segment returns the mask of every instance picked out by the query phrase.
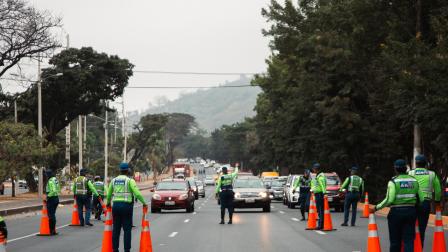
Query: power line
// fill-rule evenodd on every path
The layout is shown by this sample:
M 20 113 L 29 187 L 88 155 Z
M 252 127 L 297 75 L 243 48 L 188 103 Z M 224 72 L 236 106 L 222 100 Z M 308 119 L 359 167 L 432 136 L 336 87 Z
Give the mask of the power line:
M 180 75 L 228 75 L 251 75 L 260 74 L 258 73 L 254 73 L 244 72 L 246 73 L 240 72 L 197 72 L 177 71 L 170 71 L 150 70 L 135 70 L 132 72 L 136 73 L 151 74 L 161 74 Z
M 255 85 L 232 85 L 228 86 L 129 86 L 125 88 L 138 89 L 190 89 L 209 88 L 233 88 L 252 87 L 258 87 Z

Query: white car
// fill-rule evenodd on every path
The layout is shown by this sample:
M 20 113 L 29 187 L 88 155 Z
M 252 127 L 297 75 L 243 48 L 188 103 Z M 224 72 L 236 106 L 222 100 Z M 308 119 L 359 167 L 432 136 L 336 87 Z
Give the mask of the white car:
M 206 176 L 204 180 L 204 184 L 207 185 L 215 185 L 215 182 L 213 177 L 211 176 Z
M 297 191 L 293 193 L 293 186 L 300 177 L 300 175 L 291 175 L 293 176 L 289 179 L 290 183 L 287 184 L 287 189 L 285 190 L 286 194 L 286 204 L 288 207 L 289 208 L 295 208 L 295 207 L 298 203 L 299 196 L 299 192 Z

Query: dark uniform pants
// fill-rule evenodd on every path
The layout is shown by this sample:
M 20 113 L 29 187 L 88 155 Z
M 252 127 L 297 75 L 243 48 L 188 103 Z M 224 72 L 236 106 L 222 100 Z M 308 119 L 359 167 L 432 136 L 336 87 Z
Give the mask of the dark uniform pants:
M 78 208 L 78 213 L 81 226 L 82 225 L 90 223 L 91 207 L 91 196 L 87 195 L 76 195 L 76 200 Z M 85 206 L 86 213 L 85 211 L 85 220 L 84 217 L 83 210 Z
M 47 207 L 49 222 L 50 231 L 51 233 L 55 233 L 56 231 L 56 210 L 58 206 L 59 202 L 59 198 L 56 196 L 52 197 L 48 197 L 46 203 L 47 201 Z
M 417 218 L 417 212 L 415 207 L 393 207 L 390 211 L 387 218 L 388 222 L 390 245 L 390 252 L 400 252 L 402 244 L 404 244 L 404 248 L 403 252 L 413 252 L 414 250 L 415 227 L 415 223 Z
M 309 206 L 310 195 L 309 190 L 307 191 L 305 190 L 304 192 L 301 188 L 298 201 L 299 204 L 302 217 L 305 218 L 305 212 L 308 212 Z
M 428 200 L 424 200 L 421 205 L 417 206 L 417 217 L 419 224 L 419 229 L 421 240 L 422 246 L 424 246 L 425 233 L 428 222 L 429 217 L 431 208 L 430 201 Z
M 221 218 L 223 221 L 225 214 L 225 210 L 227 207 L 229 214 L 229 218 L 232 219 L 233 215 L 233 211 L 234 209 L 233 204 L 234 194 L 233 190 L 224 190 L 219 193 L 221 208 Z
M 317 211 L 319 220 L 318 221 L 318 229 L 322 229 L 323 228 L 324 218 L 324 197 L 323 193 L 315 193 L 315 198 Z
M 123 228 L 124 234 L 124 249 L 126 252 L 131 250 L 131 243 L 132 221 L 132 204 L 124 202 L 114 202 L 112 207 L 113 225 L 113 231 L 112 235 L 113 243 L 112 241 L 113 247 L 113 251 L 118 252 L 119 246 L 119 241 L 121 229 Z
M 360 198 L 360 193 L 358 192 L 347 192 L 345 199 L 344 206 L 344 223 L 347 224 L 348 222 L 350 210 L 351 207 L 352 212 L 351 225 L 355 225 L 356 220 L 357 208 L 357 204 Z
M 96 219 L 101 220 L 101 215 L 103 211 L 101 203 L 99 200 L 99 197 L 94 196 L 93 199 L 93 207 Z M 105 197 L 102 195 L 99 196 L 103 199 Z

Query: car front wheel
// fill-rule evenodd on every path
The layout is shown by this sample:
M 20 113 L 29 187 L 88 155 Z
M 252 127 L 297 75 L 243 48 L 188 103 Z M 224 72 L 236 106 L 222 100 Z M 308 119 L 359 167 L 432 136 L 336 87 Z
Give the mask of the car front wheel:
M 271 208 L 270 205 L 266 205 L 268 206 L 263 207 L 263 212 L 271 212 Z
M 161 210 L 156 208 L 151 208 L 151 213 L 156 213 L 161 212 Z

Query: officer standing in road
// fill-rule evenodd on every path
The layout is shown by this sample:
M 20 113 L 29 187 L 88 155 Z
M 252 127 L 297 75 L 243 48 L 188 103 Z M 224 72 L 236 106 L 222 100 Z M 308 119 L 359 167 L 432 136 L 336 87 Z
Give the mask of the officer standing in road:
M 357 204 L 363 192 L 364 188 L 364 182 L 362 178 L 357 175 L 358 168 L 357 166 L 353 166 L 350 171 L 352 175 L 347 178 L 342 185 L 340 191 L 346 191 L 344 206 L 344 221 L 340 226 L 348 226 L 348 222 L 350 210 L 351 207 L 352 211 L 351 226 L 355 226 L 357 209 Z
M 6 241 L 8 234 L 8 233 L 6 224 L 3 218 L 3 217 L 0 216 L 0 236 L 1 234 Z
M 299 178 L 295 183 L 293 187 L 293 193 L 295 193 L 298 187 L 299 189 L 299 195 L 298 204 L 300 205 L 300 209 L 302 217 L 301 221 L 305 221 L 306 220 L 305 216 L 305 212 L 308 212 L 310 195 L 310 187 L 311 183 L 310 170 L 305 168 L 304 175 Z
M 417 208 L 417 216 L 419 224 L 419 231 L 420 233 L 422 246 L 424 245 L 425 233 L 430 213 L 431 207 L 431 200 L 435 200 L 436 204 L 440 204 L 441 196 L 441 184 L 438 176 L 434 172 L 427 169 L 427 158 L 423 155 L 417 155 L 415 159 L 416 165 L 416 169 L 410 171 L 408 175 L 415 177 L 424 196 L 421 203 Z M 434 197 L 432 196 L 434 191 Z
M 323 229 L 324 217 L 324 194 L 326 194 L 326 179 L 325 174 L 321 171 L 319 163 L 315 163 L 312 168 L 313 172 L 316 173 L 316 177 L 312 179 L 311 184 L 311 192 L 313 192 L 315 197 L 316 206 L 319 220 L 318 225 L 317 230 Z
M 45 190 L 46 196 L 46 202 L 48 214 L 49 221 L 50 235 L 57 235 L 56 228 L 56 212 L 59 202 L 60 186 L 59 182 L 56 178 L 52 170 L 48 169 L 47 171 L 46 169 L 46 175 L 48 179 L 46 186 L 46 192 Z
M 87 173 L 87 169 L 85 168 L 80 171 L 80 176 L 75 179 L 72 188 L 72 192 L 73 190 L 75 196 L 78 208 L 78 213 L 80 222 L 80 226 L 84 226 L 84 224 L 90 226 L 94 225 L 90 222 L 91 208 L 91 197 L 89 192 L 93 193 L 94 197 L 100 197 L 97 191 L 90 180 L 86 177 Z M 86 211 L 85 214 L 85 218 L 84 220 L 83 210 L 84 206 Z
M 232 224 L 233 212 L 234 208 L 233 207 L 234 192 L 233 191 L 233 182 L 236 177 L 238 173 L 238 166 L 236 166 L 234 171 L 232 174 L 228 174 L 227 166 L 222 168 L 222 174 L 219 178 L 217 182 L 216 190 L 216 194 L 219 194 L 220 203 L 221 205 L 221 222 L 218 224 L 224 224 L 225 212 L 226 207 L 229 213 L 229 219 L 228 224 Z
M 122 162 L 119 167 L 120 169 L 120 175 L 116 177 L 112 180 L 108 189 L 106 202 L 108 207 L 110 207 L 112 201 L 113 203 L 112 209 L 113 221 L 112 244 L 114 252 L 119 252 L 119 240 L 122 227 L 124 231 L 124 248 L 125 252 L 129 252 L 131 248 L 132 217 L 132 203 L 133 197 L 137 198 L 142 203 L 144 208 L 148 207 L 143 197 L 138 188 L 134 179 L 128 177 L 128 173 L 129 167 L 128 163 Z
M 101 205 L 100 198 L 104 200 L 104 196 L 106 189 L 104 182 L 102 181 L 100 176 L 95 176 L 94 180 L 95 180 L 93 184 L 95 188 L 99 195 L 100 196 L 96 197 L 94 195 L 93 202 L 93 206 L 95 214 L 95 219 L 100 220 L 101 220 L 102 208 L 103 206 Z
M 370 206 L 370 212 L 372 213 L 385 207 L 391 207 L 387 218 L 388 222 L 390 245 L 390 252 L 400 252 L 401 250 L 402 242 L 404 245 L 404 252 L 414 252 L 415 224 L 417 217 L 417 212 L 416 207 L 419 201 L 424 197 L 422 192 L 416 179 L 406 173 L 407 169 L 406 162 L 400 158 L 393 164 L 398 175 L 392 178 L 388 183 L 388 187 L 386 197 L 382 202 L 375 206 Z

